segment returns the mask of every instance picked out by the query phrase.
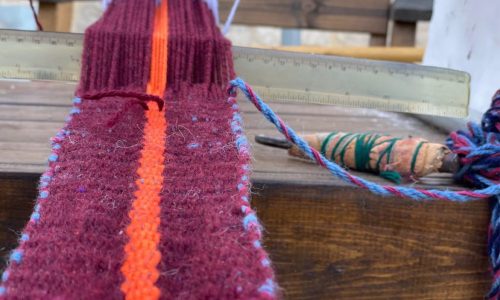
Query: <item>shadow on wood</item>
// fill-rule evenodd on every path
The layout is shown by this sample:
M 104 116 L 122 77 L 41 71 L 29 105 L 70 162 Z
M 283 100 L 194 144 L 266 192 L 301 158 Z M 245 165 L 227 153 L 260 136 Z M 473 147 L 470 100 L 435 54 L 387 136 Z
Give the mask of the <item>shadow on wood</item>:
M 265 245 L 269 251 L 277 272 L 278 280 L 287 299 L 482 299 L 489 288 L 490 280 L 486 251 L 487 239 L 486 231 L 489 213 L 488 203 L 484 201 L 461 204 L 446 202 L 419 202 L 394 198 L 384 198 L 350 187 L 313 186 L 287 185 L 275 182 L 254 184 L 253 204 L 265 227 Z

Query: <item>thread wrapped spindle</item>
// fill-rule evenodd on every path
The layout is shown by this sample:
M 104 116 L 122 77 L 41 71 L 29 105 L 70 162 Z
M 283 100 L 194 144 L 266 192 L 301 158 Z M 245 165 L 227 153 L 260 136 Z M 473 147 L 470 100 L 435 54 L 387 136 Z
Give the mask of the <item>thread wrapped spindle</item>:
M 360 133 L 330 132 L 302 136 L 310 145 L 331 160 L 350 169 L 373 172 L 395 182 L 400 182 L 402 178 L 406 179 L 422 177 L 438 171 L 442 166 L 444 159 L 450 152 L 446 146 L 436 143 L 432 143 L 422 138 L 413 137 L 405 138 L 400 138 L 387 135 L 382 135 L 371 133 Z M 298 157 L 306 157 L 297 147 L 293 146 L 289 150 L 290 155 Z

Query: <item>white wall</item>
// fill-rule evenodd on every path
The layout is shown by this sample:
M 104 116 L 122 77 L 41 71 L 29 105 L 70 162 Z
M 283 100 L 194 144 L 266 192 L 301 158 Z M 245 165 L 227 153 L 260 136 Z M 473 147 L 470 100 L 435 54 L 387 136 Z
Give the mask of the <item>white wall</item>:
M 500 0 L 434 0 L 434 9 L 429 31 L 427 48 L 423 64 L 462 70 L 471 74 L 471 90 L 470 119 L 478 122 L 485 110 L 489 107 L 492 96 L 496 90 L 500 88 Z

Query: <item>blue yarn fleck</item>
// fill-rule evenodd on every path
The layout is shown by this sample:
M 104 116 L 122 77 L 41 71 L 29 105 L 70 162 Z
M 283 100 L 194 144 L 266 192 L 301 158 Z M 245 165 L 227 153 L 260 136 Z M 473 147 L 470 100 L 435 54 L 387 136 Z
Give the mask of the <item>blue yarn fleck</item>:
M 22 252 L 19 250 L 15 250 L 11 253 L 10 257 L 10 261 L 11 260 L 17 263 L 20 263 L 22 259 Z
M 6 288 L 2 286 L 0 286 L 0 295 L 4 295 L 6 292 Z
M 29 240 L 29 235 L 25 233 L 24 232 L 21 236 L 20 240 L 23 242 L 25 242 Z
M 261 260 L 261 264 L 265 267 L 269 267 L 270 265 L 270 260 L 266 258 L 265 258 Z
M 49 194 L 48 191 L 44 191 L 46 190 L 42 191 L 41 190 L 40 195 L 39 197 L 43 199 L 47 198 Z
M 265 292 L 270 294 L 274 294 L 275 286 L 273 281 L 269 279 L 267 279 L 265 283 L 260 287 L 258 288 L 259 292 Z
M 259 225 L 258 219 L 254 213 L 249 213 L 251 214 L 246 215 L 243 220 L 243 225 L 246 231 L 247 230 L 249 229 L 249 225 L 252 224 Z
M 5 271 L 2 275 L 2 280 L 3 282 L 7 281 L 9 276 L 9 272 L 7 271 Z
M 50 155 L 48 159 L 50 162 L 54 162 L 57 161 L 58 157 L 58 155 L 54 153 L 50 154 Z
M 242 135 L 240 136 L 236 139 L 236 144 L 238 149 L 239 149 L 244 145 L 248 145 L 248 142 L 245 136 Z
M 42 175 L 41 178 L 42 181 L 50 181 L 52 177 L 48 175 Z
M 35 222 L 39 220 L 40 219 L 40 215 L 39 212 L 33 212 L 31 216 L 31 220 L 35 221 Z
M 190 149 L 195 149 L 199 147 L 200 145 L 197 143 L 190 143 L 187 147 Z

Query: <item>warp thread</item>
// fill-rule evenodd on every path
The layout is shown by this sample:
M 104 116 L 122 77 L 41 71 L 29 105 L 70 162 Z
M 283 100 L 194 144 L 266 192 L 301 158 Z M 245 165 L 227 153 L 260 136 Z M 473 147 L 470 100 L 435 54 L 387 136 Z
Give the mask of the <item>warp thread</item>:
M 33 2 L 33 0 L 29 0 L 30 7 L 32 11 L 33 17 L 35 21 L 39 31 L 43 31 L 43 27 L 40 21 L 39 20 L 38 15 L 35 9 Z
M 228 16 L 224 25 L 223 30 L 222 28 L 222 32 L 225 36 L 228 33 L 232 23 L 237 10 L 240 2 L 240 0 L 235 0 Z

